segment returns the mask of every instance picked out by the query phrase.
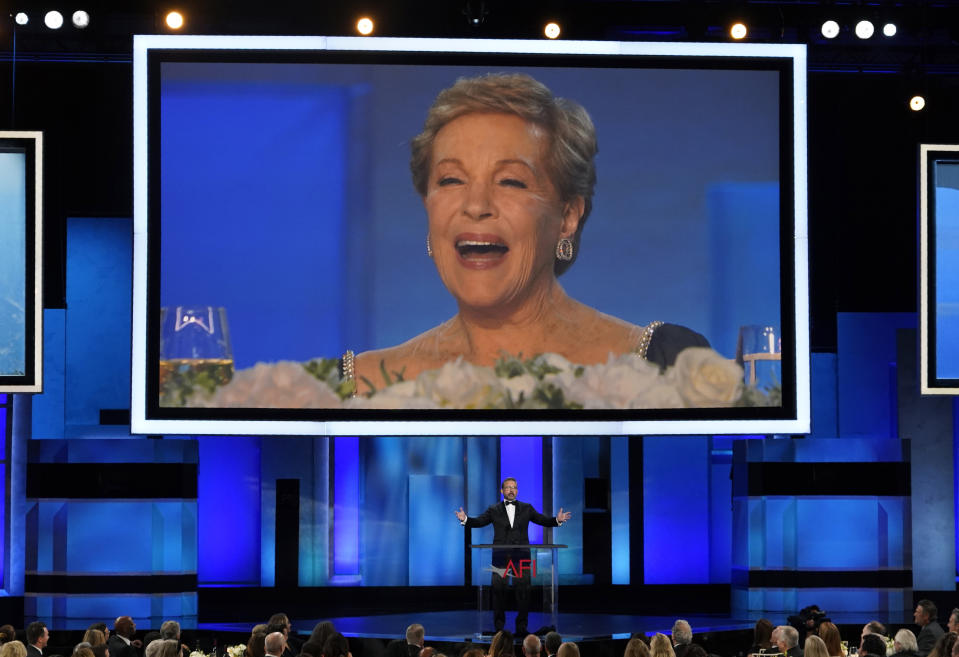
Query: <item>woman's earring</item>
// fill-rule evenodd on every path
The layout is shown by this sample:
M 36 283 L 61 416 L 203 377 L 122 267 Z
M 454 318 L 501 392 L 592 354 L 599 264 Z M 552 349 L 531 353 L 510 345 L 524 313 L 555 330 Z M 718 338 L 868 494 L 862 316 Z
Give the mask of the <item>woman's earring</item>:
M 431 257 L 433 256 L 433 252 L 431 244 L 430 236 L 431 235 L 427 234 L 426 241 L 426 248 L 427 254 L 430 258 Z
M 570 261 L 573 257 L 573 242 L 568 238 L 561 238 L 558 242 L 556 248 L 556 258 L 563 261 Z

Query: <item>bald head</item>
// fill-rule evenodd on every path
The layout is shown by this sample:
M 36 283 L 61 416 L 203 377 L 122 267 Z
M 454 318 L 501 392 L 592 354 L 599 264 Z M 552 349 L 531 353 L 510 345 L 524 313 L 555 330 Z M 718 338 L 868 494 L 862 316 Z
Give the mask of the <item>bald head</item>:
M 279 657 L 284 652 L 286 645 L 286 635 L 281 632 L 274 632 L 267 635 L 265 639 L 265 651 L 267 655 L 272 655 L 275 657 Z
M 568 641 L 561 644 L 557 652 L 557 657 L 580 657 L 580 652 L 576 643 Z
M 539 657 L 541 652 L 542 645 L 539 637 L 533 634 L 528 634 L 523 641 L 523 652 L 526 657 Z

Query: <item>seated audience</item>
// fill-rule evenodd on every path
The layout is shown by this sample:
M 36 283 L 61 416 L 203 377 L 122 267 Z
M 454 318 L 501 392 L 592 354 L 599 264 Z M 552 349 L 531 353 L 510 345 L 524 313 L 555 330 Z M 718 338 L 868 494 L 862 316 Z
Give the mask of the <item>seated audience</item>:
M 324 646 L 323 653 L 324 657 L 352 657 L 349 648 L 348 639 L 338 632 L 335 632 L 328 637 Z
M 287 647 L 287 642 L 286 637 L 281 631 L 275 631 L 266 635 L 264 641 L 265 654 L 270 657 L 280 657 L 282 656 Z
M 624 654 L 624 657 L 650 657 L 649 649 L 643 639 L 639 638 L 633 638 L 628 641 Z
M 660 633 L 656 633 L 651 639 L 650 644 L 650 657 L 676 657 L 670 641 L 666 636 Z
M 789 625 L 781 625 L 776 628 L 775 632 L 778 649 L 788 657 L 803 657 L 803 650 L 798 646 L 799 636 L 797 629 Z
M 694 644 L 690 644 L 686 652 L 686 657 L 708 657 L 705 649 L 701 646 Z
M 253 632 L 248 642 L 246 650 L 246 657 L 265 657 L 266 651 L 265 644 L 266 632 Z M 315 655 L 314 657 L 319 657 L 319 655 Z
M 161 633 L 156 631 L 150 631 L 145 634 L 142 641 L 143 645 L 143 652 L 145 656 L 149 650 L 149 646 L 154 643 L 161 639 Z M 159 648 L 154 648 L 154 653 L 157 649 Z
M 674 654 L 678 657 L 685 657 L 688 649 L 692 642 L 692 632 L 690 624 L 686 620 L 678 619 L 674 623 L 671 632 Z
M 557 657 L 580 657 L 580 652 L 577 644 L 570 641 L 562 643 L 558 649 L 557 653 Z M 668 642 L 664 635 L 664 639 Z
M 770 651 L 773 647 L 772 637 L 773 627 L 772 623 L 764 618 L 760 618 L 756 623 L 754 630 L 754 635 L 753 644 L 749 652 L 753 654 L 766 651 Z
M 538 636 L 534 634 L 528 634 L 524 639 L 522 647 L 524 657 L 540 657 L 542 648 L 542 643 Z
M 830 657 L 830 656 L 825 643 L 819 636 L 811 635 L 805 639 L 803 652 L 805 657 Z
M 29 624 L 26 629 L 27 653 L 28 657 L 41 657 L 43 648 L 45 648 L 49 639 L 49 632 L 45 624 L 39 621 L 36 621 Z
M 425 628 L 420 624 L 415 623 L 408 626 L 406 630 L 406 634 L 405 638 L 409 657 L 418 657 L 423 649 L 425 641 Z
M 82 646 L 84 647 L 79 647 L 74 650 L 73 657 L 94 657 L 94 654 L 92 650 L 89 646 Z
M 874 657 L 886 657 L 886 643 L 883 636 L 875 633 L 871 633 L 863 636 L 859 651 L 860 655 L 871 655 Z
M 883 637 L 887 636 L 887 631 L 884 625 L 876 619 L 866 624 L 863 628 L 861 635 L 863 637 L 868 634 L 875 634 Z
M 110 657 L 109 649 L 106 643 L 95 645 L 91 647 L 95 657 Z
M 494 636 L 491 642 L 487 657 L 514 657 L 513 640 L 512 634 L 506 630 L 500 630 Z
M 957 637 L 956 633 L 952 632 L 947 632 L 939 639 L 928 657 L 950 657 Z
M 959 608 L 954 608 L 951 612 L 949 618 L 947 622 L 947 630 L 950 632 L 959 633 Z M 1 627 L 0 631 L 2 631 Z
M 12 640 L 4 643 L 0 649 L 0 657 L 27 657 L 27 652 L 26 647 L 20 641 Z
M 153 642 L 154 644 L 158 644 L 159 648 L 156 653 L 156 657 L 179 657 L 180 649 L 179 641 L 175 639 L 161 639 Z
M 315 649 L 317 653 L 309 653 L 315 657 L 319 657 L 322 653 L 322 649 L 326 641 L 332 634 L 336 633 L 336 629 L 333 623 L 329 621 L 322 621 L 315 625 L 310 636 L 307 641 L 301 649 L 307 652 L 305 648 L 306 643 L 311 644 L 319 644 L 319 648 Z
M 104 632 L 98 629 L 91 628 L 86 630 L 83 637 L 83 641 L 90 644 L 91 648 L 106 643 L 106 638 Z
M 829 621 L 824 621 L 819 625 L 818 634 L 825 644 L 829 657 L 844 657 L 840 633 L 836 625 Z
M 555 657 L 556 654 L 559 648 L 562 643 L 562 639 L 560 634 L 554 631 L 551 631 L 546 634 L 544 641 L 547 657 Z
M 8 642 L 16 639 L 16 630 L 12 625 L 6 624 L 1 626 L 0 627 L 0 645 L 4 644 Z
M 945 633 L 937 621 L 937 607 L 933 602 L 927 599 L 923 599 L 918 602 L 914 614 L 914 619 L 921 629 L 917 637 L 918 651 L 920 657 L 926 657 L 932 651 L 940 637 Z
M 916 637 L 910 630 L 904 629 L 900 629 L 896 634 L 894 638 L 894 657 L 918 657 L 918 646 Z
M 110 631 L 107 626 L 105 622 L 95 622 L 90 625 L 87 629 L 94 629 L 99 630 L 103 632 L 105 641 L 109 640 Z
M 135 639 L 136 626 L 133 620 L 130 616 L 121 616 L 115 620 L 113 632 L 106 641 L 112 657 L 139 657 L 138 651 L 142 646 L 142 642 Z

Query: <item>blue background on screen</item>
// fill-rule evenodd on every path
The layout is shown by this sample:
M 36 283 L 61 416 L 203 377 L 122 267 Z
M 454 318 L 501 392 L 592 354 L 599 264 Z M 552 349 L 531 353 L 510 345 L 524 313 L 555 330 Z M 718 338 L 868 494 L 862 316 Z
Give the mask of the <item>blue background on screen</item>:
M 456 308 L 425 252 L 426 217 L 409 177 L 409 139 L 418 133 L 434 96 L 459 76 L 488 72 L 487 68 L 286 64 L 163 64 L 161 304 L 218 304 L 227 307 L 237 367 L 250 367 L 254 362 L 340 355 L 347 347 L 359 351 L 398 344 L 454 315 Z M 687 325 L 711 338 L 718 351 L 733 356 L 737 327 L 744 323 L 779 323 L 778 78 L 775 72 L 540 68 L 526 70 L 559 95 L 582 101 L 596 124 L 600 148 L 594 209 L 585 228 L 579 260 L 560 281 L 573 297 L 600 310 L 638 324 L 660 319 Z M 760 289 L 742 282 L 769 281 Z
M 935 243 L 936 247 L 935 256 L 936 267 L 935 276 L 936 350 L 935 356 L 937 378 L 959 379 L 959 189 L 939 186 L 936 190 Z M 959 169 L 959 165 L 938 163 L 936 168 L 945 167 Z
M 26 192 L 26 159 L 23 153 L 2 152 L 0 156 L 0 243 L 0 375 L 21 375 L 25 373 L 25 319 L 26 305 L 25 294 L 26 238 L 25 234 Z

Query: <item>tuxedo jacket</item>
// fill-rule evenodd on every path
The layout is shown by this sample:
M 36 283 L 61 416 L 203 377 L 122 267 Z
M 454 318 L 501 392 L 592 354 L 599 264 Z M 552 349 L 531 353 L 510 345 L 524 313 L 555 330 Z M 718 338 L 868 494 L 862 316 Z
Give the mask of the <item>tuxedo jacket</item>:
M 27 644 L 27 657 L 41 657 L 42 653 L 38 648 L 31 644 Z
M 139 654 L 136 648 L 132 645 L 127 645 L 118 635 L 111 633 L 109 638 L 107 644 L 111 657 L 139 657 Z
M 516 545 L 529 543 L 528 527 L 530 522 L 547 527 L 555 527 L 559 525 L 555 517 L 551 517 L 540 513 L 530 504 L 517 500 L 513 524 L 511 527 L 507 513 L 505 502 L 501 501 L 487 508 L 481 515 L 474 517 L 468 517 L 465 526 L 469 528 L 484 527 L 492 523 L 494 528 L 494 534 L 493 543 L 499 545 Z M 509 559 L 524 558 L 529 558 L 529 550 L 493 550 L 493 563 L 498 567 L 504 566 Z

